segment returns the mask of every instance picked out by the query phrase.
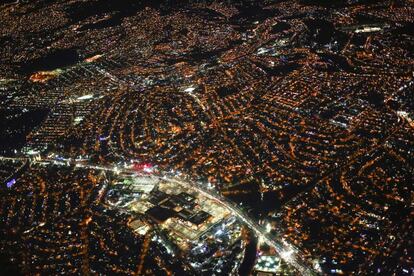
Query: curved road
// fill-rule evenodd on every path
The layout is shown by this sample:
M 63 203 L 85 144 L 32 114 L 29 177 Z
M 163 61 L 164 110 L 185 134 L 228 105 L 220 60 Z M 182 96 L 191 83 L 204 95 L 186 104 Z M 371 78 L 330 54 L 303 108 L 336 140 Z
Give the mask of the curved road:
M 273 237 L 260 225 L 257 222 L 247 215 L 233 203 L 216 192 L 209 190 L 197 183 L 184 181 L 175 177 L 160 176 L 156 175 L 158 177 L 181 186 L 187 187 L 196 191 L 206 197 L 218 202 L 225 207 L 235 216 L 252 230 L 257 236 L 257 237 L 268 245 L 274 248 L 281 258 L 287 263 L 294 267 L 303 275 L 313 275 L 317 274 L 314 270 L 305 265 L 303 261 L 305 258 L 296 247 L 288 243 L 282 237 Z M 133 170 L 128 168 L 113 166 L 109 166 L 89 164 L 85 163 L 85 160 L 81 161 L 72 159 L 66 159 L 62 158 L 56 159 L 40 159 L 30 161 L 33 163 L 51 164 L 66 165 L 73 165 L 78 168 L 91 169 L 95 170 L 108 171 L 118 174 L 121 173 L 138 174 Z M 0 160 L 28 160 L 24 158 L 5 158 L 0 156 Z M 277 235 L 281 236 L 282 232 L 278 232 Z

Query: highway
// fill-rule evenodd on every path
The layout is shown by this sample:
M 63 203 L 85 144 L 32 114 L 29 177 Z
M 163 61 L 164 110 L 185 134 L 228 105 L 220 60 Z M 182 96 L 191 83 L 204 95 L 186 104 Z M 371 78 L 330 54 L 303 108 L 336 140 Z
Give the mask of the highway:
M 292 245 L 287 243 L 286 241 L 279 238 L 279 241 L 273 237 L 271 237 L 267 231 L 234 204 L 217 193 L 212 192 L 206 189 L 197 183 L 191 183 L 173 178 L 164 177 L 165 180 L 196 190 L 200 194 L 218 202 L 224 206 L 235 216 L 252 230 L 258 238 L 268 245 L 274 248 L 281 258 L 286 262 L 293 266 L 303 275 L 313 275 L 317 273 L 306 266 L 303 262 L 303 257 L 299 250 Z M 281 237 L 281 232 L 277 234 Z
M 281 231 L 277 233 L 277 238 L 271 235 L 260 225 L 236 205 L 216 192 L 208 189 L 201 184 L 196 182 L 188 182 L 176 177 L 171 177 L 160 174 L 154 177 L 159 177 L 166 181 L 191 189 L 219 203 L 228 209 L 232 215 L 236 217 L 247 226 L 255 233 L 259 240 L 274 248 L 281 258 L 287 263 L 296 268 L 301 275 L 314 275 L 318 273 L 304 264 L 303 260 L 305 259 L 300 250 L 283 239 Z M 117 174 L 125 173 L 130 174 L 137 174 L 137 172 L 130 168 L 112 165 L 111 166 L 90 164 L 82 160 L 60 158 L 56 159 L 44 158 L 40 158 L 30 161 L 33 163 L 38 163 L 44 165 L 51 164 L 67 166 L 72 165 L 77 168 L 98 170 L 103 171 L 108 171 Z M 28 160 L 23 158 L 8 158 L 0 157 L 0 161 L 3 160 Z

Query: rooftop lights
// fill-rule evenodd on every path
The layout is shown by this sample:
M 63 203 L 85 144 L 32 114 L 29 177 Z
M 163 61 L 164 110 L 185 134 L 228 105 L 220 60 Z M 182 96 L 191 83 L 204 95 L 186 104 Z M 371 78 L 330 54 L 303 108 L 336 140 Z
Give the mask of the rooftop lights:
M 14 179 L 11 180 L 6 183 L 7 188 L 11 188 L 16 182 L 16 180 Z
M 89 95 L 85 95 L 77 98 L 77 100 L 81 101 L 84 100 L 88 100 L 93 98 L 93 94 L 87 94 Z
M 272 228 L 269 222 L 266 226 L 266 232 L 269 233 L 271 232 Z

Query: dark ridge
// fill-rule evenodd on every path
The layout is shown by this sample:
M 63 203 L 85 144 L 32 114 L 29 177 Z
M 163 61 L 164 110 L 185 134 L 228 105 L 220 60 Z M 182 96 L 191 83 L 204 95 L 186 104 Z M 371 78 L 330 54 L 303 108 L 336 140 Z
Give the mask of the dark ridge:
M 356 13 L 355 19 L 357 22 L 357 24 L 364 24 L 368 25 L 373 24 L 380 24 L 385 22 L 385 20 L 373 16 L 360 13 L 358 13 L 357 15 Z
M 9 257 L 1 253 L 0 254 L 0 266 L 1 270 L 0 275 L 14 276 L 18 276 L 22 275 L 19 270 L 15 265 L 11 263 Z
M 350 42 L 352 44 L 358 47 L 364 46 L 366 42 L 367 36 L 361 33 L 357 33 L 359 34 L 354 34 Z
M 291 28 L 291 25 L 286 22 L 280 21 L 282 22 L 279 22 L 275 25 L 272 27 L 271 33 L 275 34 L 281 32 L 288 30 Z
M 307 56 L 306 54 L 302 53 L 292 53 L 294 54 L 290 54 L 283 56 L 285 57 L 281 59 L 286 59 L 288 63 L 289 62 L 292 62 L 301 60 L 306 58 Z
M 235 87 L 233 86 L 224 86 L 219 88 L 218 87 L 217 93 L 220 98 L 224 98 L 228 96 L 236 94 L 238 91 L 239 90 Z
M 353 67 L 349 64 L 348 60 L 344 57 L 343 56 L 331 53 L 321 53 L 319 55 L 323 61 L 327 62 L 337 68 L 347 72 L 351 72 L 353 71 Z
M 320 44 L 326 44 L 330 42 L 335 32 L 335 29 L 332 23 L 326 20 L 320 19 L 310 19 L 308 20 L 304 20 L 304 22 L 309 29 L 314 41 Z
M 190 2 L 189 0 L 184 1 L 172 0 L 119 0 L 115 1 L 111 0 L 97 0 L 93 1 L 86 1 L 69 4 L 66 10 L 70 19 L 74 22 L 78 22 L 93 16 L 102 16 L 109 13 L 118 13 L 121 18 L 132 16 L 147 7 L 150 7 L 159 9 L 161 13 L 168 13 L 181 7 Z
M 18 150 L 25 144 L 26 140 L 26 135 L 35 127 L 41 123 L 45 118 L 49 110 L 33 110 L 29 111 L 15 110 L 0 110 L 0 129 L 2 130 L 0 134 L 0 155 L 11 155 L 15 149 Z
M 409 22 L 404 24 L 403 25 L 395 30 L 394 33 L 397 34 L 405 35 L 414 36 L 414 24 L 413 22 Z
M 90 30 L 102 29 L 105 28 L 117 26 L 121 24 L 122 23 L 122 19 L 123 17 L 118 13 L 117 13 L 107 19 L 101 20 L 97 22 L 86 24 L 79 28 L 79 31 Z
M 302 67 L 302 65 L 295 63 L 291 62 L 293 63 L 289 63 L 280 65 L 273 67 L 265 67 L 261 66 L 262 69 L 268 74 L 272 76 L 284 76 Z
M 267 213 L 278 209 L 280 208 L 282 203 L 280 200 L 280 196 L 278 192 L 274 191 L 269 191 L 265 193 L 264 194 L 261 207 L 261 214 L 262 216 L 266 216 Z
M 338 51 L 343 49 L 346 45 L 349 39 L 349 35 L 345 32 L 337 30 L 336 29 L 334 36 L 334 37 L 332 40 L 336 41 L 337 45 L 336 43 L 337 49 Z
M 236 24 L 251 23 L 255 21 L 262 21 L 268 18 L 276 16 L 279 14 L 279 11 L 275 9 L 263 9 L 263 8 L 259 6 L 254 6 L 256 7 L 244 7 L 239 9 L 239 13 L 233 16 L 229 19 L 231 23 L 232 22 Z
M 261 211 L 259 211 L 258 207 L 261 206 L 261 199 L 259 192 L 255 191 L 253 186 L 251 189 L 251 193 L 249 194 L 240 194 L 235 196 L 233 195 L 229 195 L 228 198 L 234 202 L 239 203 L 243 203 L 243 206 L 247 208 L 245 208 L 246 213 L 248 213 L 254 217 L 258 217 L 258 216 Z
M 219 20 L 224 18 L 226 17 L 222 14 L 213 10 L 206 8 L 195 8 L 197 9 L 192 9 L 187 11 L 187 13 L 191 15 L 193 14 L 210 20 Z
M 338 113 L 340 109 L 336 106 L 329 106 L 331 107 L 326 107 L 322 109 L 319 113 L 319 114 L 321 117 L 322 118 L 328 120 L 332 118 Z
M 106 13 L 114 12 L 118 11 L 125 15 L 127 14 L 132 15 L 142 8 L 144 8 L 143 1 L 125 0 L 112 1 L 110 0 L 99 0 L 95 1 L 87 1 L 68 5 L 67 11 L 71 20 L 75 22 L 81 21 L 89 17 L 94 16 L 100 16 Z
M 374 90 L 369 90 L 367 94 L 367 101 L 371 104 L 376 107 L 380 107 L 384 105 L 384 95 L 378 91 Z
M 181 61 L 186 61 L 192 64 L 205 60 L 209 60 L 213 63 L 214 59 L 222 53 L 230 49 L 236 45 L 241 43 L 241 39 L 236 41 L 232 41 L 227 47 L 218 49 L 210 50 L 205 51 L 202 47 L 198 46 L 195 47 L 192 51 L 187 54 L 186 54 L 179 59 Z
M 210 51 L 202 51 L 204 50 L 200 48 L 196 48 L 191 52 L 189 54 L 185 55 L 185 60 L 186 58 L 188 62 L 197 62 L 211 58 L 215 57 L 223 51 L 221 49 Z
M 298 19 L 302 19 L 302 18 L 307 16 L 307 14 L 302 12 L 300 12 L 290 15 L 281 17 L 281 19 L 286 20 Z
M 21 65 L 21 72 L 25 74 L 29 74 L 37 71 L 48 70 L 53 70 L 59 68 L 66 67 L 75 64 L 80 61 L 80 57 L 75 49 L 57 49 L 52 52 L 42 57 L 32 60 L 25 64 Z

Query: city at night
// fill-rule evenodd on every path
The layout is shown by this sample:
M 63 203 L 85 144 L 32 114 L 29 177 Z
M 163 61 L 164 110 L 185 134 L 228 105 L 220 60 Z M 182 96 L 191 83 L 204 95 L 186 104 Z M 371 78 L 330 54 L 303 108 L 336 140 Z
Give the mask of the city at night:
M 133 275 L 180 276 L 383 275 L 387 276 L 414 275 L 414 0 L 53 0 L 0 0 L 0 275 Z

